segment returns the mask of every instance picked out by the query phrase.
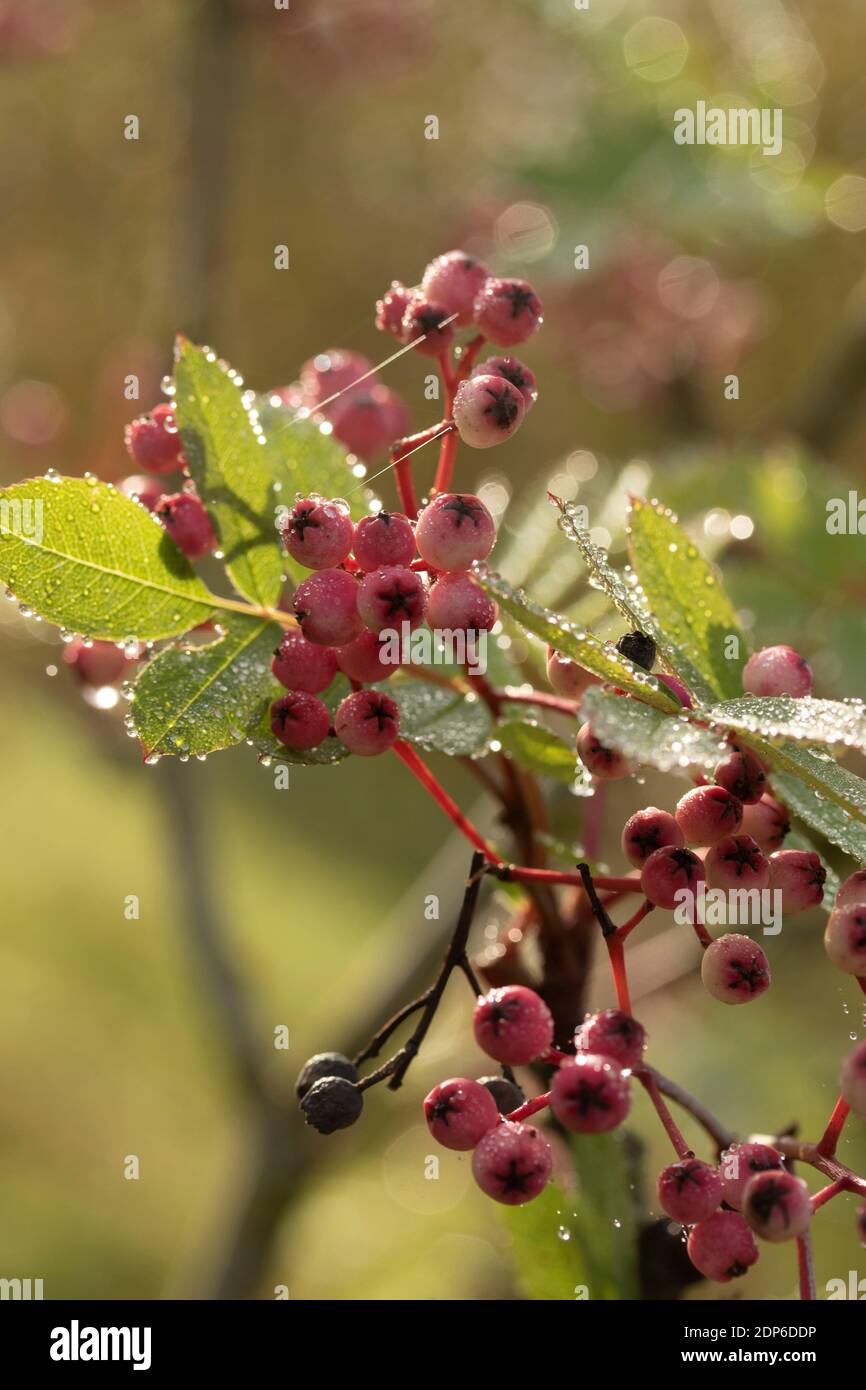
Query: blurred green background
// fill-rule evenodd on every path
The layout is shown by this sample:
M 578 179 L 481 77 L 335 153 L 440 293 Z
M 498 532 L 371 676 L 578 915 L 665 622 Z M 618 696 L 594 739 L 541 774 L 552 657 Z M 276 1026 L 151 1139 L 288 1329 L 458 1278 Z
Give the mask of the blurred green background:
M 529 509 L 551 480 L 587 503 L 597 539 L 621 551 L 625 485 L 664 498 L 717 557 L 758 641 L 794 641 L 814 663 L 821 695 L 862 694 L 866 681 L 863 538 L 826 535 L 825 501 L 863 485 L 866 290 L 861 286 L 866 208 L 866 14 L 857 0 L 803 0 L 619 0 L 578 11 L 572 0 L 293 0 L 287 12 L 264 0 L 5 0 L 0 6 L 0 176 L 4 209 L 0 295 L 0 433 L 3 483 L 55 468 L 119 479 L 128 472 L 122 424 L 156 398 L 177 328 L 210 342 L 260 390 L 293 381 L 301 361 L 333 344 L 384 359 L 391 347 L 372 327 L 372 304 L 394 277 L 413 284 L 432 255 L 461 244 L 500 271 L 529 277 L 545 299 L 545 327 L 526 350 L 541 396 L 523 431 L 493 459 L 461 456 L 459 479 L 516 495 L 503 532 L 530 547 L 511 573 L 548 597 L 587 601 L 573 555 Z M 468 856 L 397 764 L 293 770 L 288 792 L 244 748 L 201 764 L 144 768 L 115 711 L 92 710 L 61 666 L 56 631 L 0 609 L 3 896 L 0 983 L 0 1277 L 43 1277 L 46 1297 L 273 1296 L 278 1285 L 299 1299 L 473 1299 L 517 1297 L 512 1226 L 472 1187 L 467 1159 L 442 1152 L 439 1181 L 428 1181 L 418 1099 L 442 1076 L 478 1071 L 459 982 L 403 1092 L 372 1092 L 363 1125 L 328 1142 L 291 1128 L 283 1155 L 238 1079 L 191 915 L 187 812 L 203 829 L 205 874 L 226 953 L 243 986 L 248 1028 L 283 1093 L 310 1051 L 346 1046 L 384 1011 L 408 963 L 436 954 L 424 896 L 441 894 L 445 931 Z M 776 986 L 757 1008 L 725 1016 L 668 948 L 637 974 L 654 1060 L 743 1132 L 798 1124 L 815 1136 L 831 1108 L 838 1059 L 863 1026 L 862 999 L 824 962 L 819 913 L 768 941 Z M 783 108 L 785 149 L 773 160 L 750 148 L 677 147 L 672 111 L 696 101 Z M 822 1211 L 815 1238 L 818 1288 L 859 1264 L 851 1199 Z M 795 1296 L 793 1252 L 766 1248 L 755 1271 L 722 1296 Z M 384 374 L 409 402 L 418 429 L 435 418 L 423 392 L 427 361 L 408 354 Z M 663 1134 L 640 1098 L 632 1126 L 649 1146 L 649 1173 L 667 1159 Z M 629 786 L 612 797 L 604 855 L 618 866 L 617 826 L 637 803 Z M 460 768 L 436 768 L 482 823 L 492 812 Z M 560 797 L 562 832 L 579 839 L 583 802 Z M 866 1161 L 863 1127 L 852 1125 L 840 1153 L 855 1166 Z M 661 777 L 645 794 L 665 806 L 681 792 Z M 552 1223 L 535 1255 L 543 1264 L 562 1240 Z M 142 379 L 140 407 L 123 398 L 129 372 Z M 275 245 L 289 246 L 290 270 L 274 270 Z M 724 377 L 739 374 L 739 400 L 724 399 Z M 127 895 L 140 896 L 140 921 L 123 916 Z M 140 139 L 122 138 L 128 115 L 139 116 Z M 140 1157 L 139 1181 L 123 1178 L 129 1154 Z M 289 1028 L 288 1052 L 271 1044 L 278 1026 Z M 575 269 L 577 246 L 589 246 L 589 269 Z M 592 1002 L 609 1002 L 602 974 Z

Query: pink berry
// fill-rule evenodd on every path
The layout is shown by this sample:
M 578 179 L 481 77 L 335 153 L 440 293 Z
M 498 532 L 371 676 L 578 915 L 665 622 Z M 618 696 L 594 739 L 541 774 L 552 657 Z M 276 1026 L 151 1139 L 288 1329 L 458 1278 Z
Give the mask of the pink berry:
M 427 620 L 430 627 L 440 631 L 463 631 L 476 634 L 481 631 L 488 631 L 494 626 L 498 616 L 498 605 L 468 574 L 456 573 L 446 573 L 439 578 L 430 591 L 427 608 Z
M 600 684 L 599 679 L 576 662 L 548 645 L 547 654 L 547 676 L 553 691 L 564 698 L 578 700 L 587 688 L 595 684 Z
M 361 756 L 377 756 L 391 747 L 398 737 L 400 720 L 398 706 L 388 695 L 376 690 L 362 690 L 347 697 L 339 704 L 334 721 L 335 732 L 338 738 L 351 753 Z
M 442 1082 L 433 1088 L 423 1102 L 426 1121 L 431 1134 L 444 1147 L 458 1151 L 473 1150 L 484 1134 L 499 1124 L 499 1113 L 495 1100 L 487 1088 L 476 1081 L 464 1078 L 453 1078 Z
M 381 331 L 387 332 L 403 342 L 403 319 L 409 303 L 415 292 L 395 280 L 376 305 L 375 325 Z
M 830 960 L 841 970 L 859 977 L 866 978 L 866 903 L 852 903 L 841 907 L 837 905 L 830 914 L 824 934 L 824 945 Z
M 467 570 L 474 561 L 486 559 L 492 549 L 496 538 L 495 524 L 489 510 L 478 497 L 470 494 L 443 493 L 434 498 L 422 511 L 417 521 L 415 534 L 418 551 L 427 564 L 437 571 L 460 572 Z
M 133 475 L 122 480 L 117 486 L 119 492 L 141 503 L 148 511 L 153 512 L 159 500 L 164 494 L 164 487 L 158 478 L 151 478 L 144 475 Z
M 542 304 L 526 281 L 491 277 L 485 283 L 477 295 L 474 305 L 474 317 L 480 331 L 493 342 L 501 346 L 509 347 L 525 341 L 535 333 L 542 323 Z
M 698 883 L 705 880 L 704 864 L 690 849 L 670 844 L 652 852 L 644 864 L 640 879 L 641 891 L 648 900 L 658 907 L 672 910 L 683 900 L 676 895 L 686 891 L 694 893 Z
M 676 677 L 667 673 L 656 673 L 656 678 L 659 682 L 667 687 L 677 698 L 682 706 L 686 708 L 693 708 L 693 702 L 690 694 L 686 686 Z
M 737 1005 L 749 1002 L 764 993 L 772 981 L 767 958 L 762 948 L 744 934 L 728 933 L 716 939 L 704 952 L 701 964 L 702 981 L 710 994 L 727 1005 Z
M 472 322 L 474 301 L 487 279 L 487 270 L 479 261 L 459 249 L 436 257 L 425 269 L 421 283 L 422 288 L 428 297 L 445 308 L 448 314 L 457 313 L 457 324 L 464 326 Z
M 720 1155 L 719 1167 L 722 1183 L 722 1199 L 732 1208 L 739 1210 L 742 1204 L 743 1194 L 750 1180 L 757 1174 L 785 1169 L 782 1154 L 770 1145 L 755 1140 L 732 1145 Z
M 72 668 L 76 676 L 83 684 L 98 688 L 114 684 L 129 672 L 138 657 L 128 657 L 123 649 L 108 641 L 93 640 L 89 646 L 80 638 L 75 638 L 63 647 L 63 661 Z
M 333 427 L 333 435 L 351 452 L 366 462 L 377 458 L 391 442 L 407 434 L 410 424 L 410 414 L 405 404 L 396 392 L 381 384 L 361 387 L 334 402 L 329 414 Z
M 330 348 L 304 364 L 300 373 L 300 388 L 303 404 L 309 409 L 316 409 L 326 401 L 323 411 L 328 417 L 338 402 L 331 397 L 341 396 L 355 389 L 368 388 L 371 380 L 372 364 L 366 357 L 356 351 Z
M 764 794 L 757 803 L 744 805 L 741 830 L 752 837 L 764 853 L 768 854 L 780 848 L 790 829 L 788 814 L 784 806 L 770 795 Z
M 683 1225 L 693 1225 L 706 1219 L 717 1209 L 722 1198 L 722 1181 L 718 1170 L 705 1162 L 692 1158 L 671 1164 L 662 1170 L 657 1181 L 657 1192 L 659 1203 L 667 1215 Z
M 762 763 L 749 752 L 742 750 L 733 752 L 716 766 L 714 773 L 714 782 L 728 791 L 741 802 L 745 804 L 753 804 L 759 802 L 767 788 L 767 777 Z
M 784 914 L 796 914 L 820 904 L 823 898 L 826 871 L 817 853 L 811 851 L 781 850 L 772 854 L 769 859 L 771 889 L 782 892 L 782 906 Z
M 834 907 L 839 908 L 854 904 L 866 903 L 866 869 L 859 869 L 842 882 L 836 895 Z
M 453 408 L 453 418 L 461 439 L 470 447 L 484 449 L 503 442 L 516 432 L 524 418 L 525 408 L 522 393 L 502 376 L 472 376 L 461 383 L 455 396 Z
M 288 689 L 318 694 L 330 685 L 337 671 L 337 654 L 333 649 L 321 646 L 308 641 L 300 631 L 287 631 L 283 636 L 272 661 L 272 670 L 276 679 Z
M 682 797 L 676 806 L 675 817 L 687 843 L 703 846 L 711 845 L 725 837 L 735 833 L 740 829 L 742 818 L 742 803 L 722 787 L 708 785 L 696 787 Z
M 589 723 L 585 722 L 579 730 L 576 741 L 577 754 L 583 764 L 592 775 L 600 779 L 609 780 L 621 779 L 630 776 L 634 769 L 618 752 L 605 746 L 596 736 Z
M 138 466 L 152 473 L 170 473 L 182 469 L 186 463 L 181 440 L 176 423 L 173 406 L 167 403 L 160 403 L 153 408 L 149 414 L 141 416 L 128 424 L 125 431 L 125 443 L 128 451 Z
M 575 1045 L 578 1053 L 587 1053 L 609 1058 L 624 1068 L 632 1068 L 640 1064 L 646 1044 L 646 1032 L 642 1025 L 630 1015 L 617 1008 L 609 1008 L 586 1018 L 575 1033 Z
M 399 629 L 406 622 L 412 630 L 424 620 L 427 598 L 423 579 L 418 573 L 404 566 L 381 566 L 363 576 L 359 587 L 358 610 L 365 625 L 374 632 L 381 632 L 386 629 Z
M 705 1277 L 719 1283 L 726 1283 L 744 1274 L 758 1260 L 759 1252 L 753 1234 L 743 1217 L 739 1213 L 730 1211 L 717 1211 L 696 1225 L 689 1234 L 687 1248 L 690 1261 Z
M 190 560 L 199 560 L 216 549 L 218 541 L 206 509 L 199 498 L 192 493 L 182 492 L 161 498 L 156 507 L 154 513 L 176 544 Z
M 659 808 L 650 806 L 642 809 L 632 815 L 625 823 L 621 840 L 623 852 L 632 864 L 642 868 L 651 854 L 661 848 L 670 846 L 681 848 L 684 844 L 683 834 L 673 816 Z
M 397 512 L 382 511 L 376 514 L 364 517 L 356 526 L 354 540 L 354 556 L 361 571 L 369 572 L 383 566 L 408 566 L 416 555 L 415 534 L 407 516 Z
M 763 649 L 753 654 L 747 661 L 743 671 L 743 687 L 746 692 L 758 696 L 790 695 L 796 698 L 801 698 L 810 694 L 813 678 L 811 668 L 802 656 L 789 646 L 780 645 Z
M 491 990 L 477 1001 L 473 1018 L 473 1031 L 478 1046 L 489 1056 L 500 1062 L 511 1066 L 524 1065 L 535 1060 L 549 1049 L 553 1040 L 553 1020 L 547 1005 L 535 991 L 520 985 L 511 985 Z
M 743 1214 L 751 1229 L 764 1240 L 778 1242 L 798 1237 L 808 1229 L 813 1215 L 808 1187 L 803 1180 L 785 1171 L 771 1171 L 754 1175 L 746 1185 L 742 1199 Z
M 393 674 L 397 668 L 396 664 L 386 664 L 382 659 L 382 648 L 387 641 L 368 629 L 364 629 L 353 641 L 336 649 L 336 657 L 339 667 L 350 679 L 363 683 L 377 683 L 385 680 Z
M 709 888 L 728 889 L 762 890 L 768 886 L 770 881 L 770 864 L 749 835 L 726 836 L 710 848 L 704 860 L 706 881 Z
M 341 646 L 353 640 L 362 629 L 362 621 L 358 611 L 358 584 L 352 575 L 341 569 L 323 569 L 315 572 L 300 583 L 292 599 L 292 606 L 304 635 L 309 641 L 326 646 Z
M 289 748 L 296 750 L 306 750 L 319 746 L 328 735 L 331 721 L 329 712 L 323 702 L 308 692 L 291 691 L 271 704 L 271 728 L 275 738 Z
M 856 1115 L 866 1116 L 866 1040 L 859 1043 L 844 1059 L 840 1073 L 840 1090 L 843 1098 Z
M 332 569 L 339 565 L 348 555 L 352 547 L 354 526 L 345 508 L 335 502 L 314 498 L 306 498 L 297 501 L 280 528 L 284 547 L 293 558 L 305 567 L 316 570 Z
M 520 1205 L 538 1196 L 548 1183 L 552 1170 L 552 1153 L 548 1142 L 536 1126 L 504 1121 L 484 1134 L 474 1151 L 472 1162 L 473 1175 L 479 1187 L 493 1199 L 507 1205 Z
M 613 1130 L 624 1120 L 630 1108 L 630 1085 L 627 1073 L 611 1058 L 589 1053 L 578 1053 L 574 1059 L 561 1064 L 551 1082 L 551 1108 L 554 1115 L 566 1129 L 573 1132 L 595 1134 Z
M 498 376 L 503 378 L 518 390 L 523 398 L 525 411 L 528 411 L 537 399 L 537 388 L 535 375 L 517 358 L 510 356 L 499 356 L 489 358 L 475 366 L 470 375 L 474 377 L 481 376 Z
M 417 352 L 424 356 L 437 357 L 448 351 L 453 343 L 455 329 L 453 322 L 449 323 L 450 313 L 445 306 L 430 301 L 422 295 L 416 294 L 408 302 L 402 322 L 402 337 L 404 342 L 413 344 Z

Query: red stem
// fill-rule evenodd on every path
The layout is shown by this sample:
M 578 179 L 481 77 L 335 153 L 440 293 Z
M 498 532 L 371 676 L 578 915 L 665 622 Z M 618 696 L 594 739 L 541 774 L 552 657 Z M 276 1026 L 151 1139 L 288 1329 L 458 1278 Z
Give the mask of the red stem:
M 695 934 L 703 949 L 705 949 L 712 944 L 713 938 L 699 918 L 696 913 L 694 922 L 692 924 Z
M 456 382 L 458 383 L 469 375 L 483 345 L 485 341 L 484 335 L 479 333 L 465 347 L 457 365 Z
M 685 1140 L 662 1096 L 654 1077 L 650 1074 L 642 1070 L 637 1070 L 638 1077 L 648 1094 L 663 1126 L 671 1141 L 679 1159 L 683 1160 L 693 1156 L 693 1152 Z
M 831 1199 L 843 1192 L 852 1190 L 847 1178 L 839 1178 L 830 1183 L 811 1197 L 811 1205 L 814 1212 Z
M 486 842 L 470 821 L 466 818 L 423 761 L 411 746 L 402 740 L 397 740 L 393 746 L 393 750 L 433 798 L 454 824 L 476 849 L 480 850 L 488 861 L 497 864 L 504 864 L 503 860 Z
M 507 878 L 519 882 L 543 882 L 552 885 L 562 885 L 583 886 L 583 879 L 578 873 L 514 865 L 507 865 Z M 618 893 L 637 893 L 641 892 L 639 877 L 613 877 L 594 874 L 593 879 L 597 887 Z
M 817 1149 L 820 1154 L 831 1157 L 835 1154 L 839 1139 L 846 1120 L 850 1111 L 850 1107 L 840 1094 L 837 1100 L 825 1131 L 817 1145 Z
M 536 706 L 572 716 L 576 716 L 580 702 L 533 689 L 529 692 L 522 691 L 519 687 L 505 687 L 495 692 L 501 703 L 521 703 Z
M 547 1092 L 527 1102 L 508 1114 L 505 1118 L 512 1122 L 518 1122 L 546 1108 L 550 1102 L 551 1092 Z
M 612 972 L 618 1007 L 627 1014 L 631 1015 L 632 1011 L 625 960 L 623 943 L 617 934 L 605 936 Z
M 800 1299 L 804 1301 L 815 1301 L 816 1295 L 814 1264 L 812 1254 L 811 1236 L 808 1231 L 797 1238 L 797 1249 L 799 1280 Z
M 423 431 L 396 441 L 391 447 L 391 456 L 396 478 L 396 484 L 405 513 L 411 519 L 416 519 L 418 512 L 418 506 L 414 483 L 411 459 L 412 455 L 446 430 L 453 430 L 453 426 L 449 426 L 446 419 Z
M 617 929 L 616 936 L 623 943 L 630 933 L 644 920 L 647 915 L 654 910 L 654 905 L 648 899 L 641 906 L 629 920 Z
M 441 440 L 439 458 L 433 486 L 433 494 L 448 492 L 450 485 L 456 456 L 458 437 L 456 431 L 452 429 L 452 431 L 444 435 Z

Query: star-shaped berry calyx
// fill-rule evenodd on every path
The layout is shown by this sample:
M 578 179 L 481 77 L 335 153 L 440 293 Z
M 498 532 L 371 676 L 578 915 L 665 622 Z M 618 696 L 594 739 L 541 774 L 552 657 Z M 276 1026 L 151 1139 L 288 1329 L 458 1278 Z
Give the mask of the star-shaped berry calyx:
M 483 515 L 482 506 L 474 499 L 457 494 L 442 505 L 442 510 L 453 514 L 455 529 L 460 529 L 464 521 L 471 522 L 473 526 L 477 528 Z

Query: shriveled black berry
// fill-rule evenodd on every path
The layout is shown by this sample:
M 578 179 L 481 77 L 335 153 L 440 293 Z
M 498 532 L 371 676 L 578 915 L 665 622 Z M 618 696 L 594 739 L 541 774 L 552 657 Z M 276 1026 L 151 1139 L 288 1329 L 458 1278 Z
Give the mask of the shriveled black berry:
M 348 1057 L 338 1052 L 323 1052 L 308 1059 L 298 1075 L 295 1088 L 298 1099 L 302 1100 L 314 1083 L 325 1077 L 340 1077 L 355 1083 L 359 1078 L 358 1070 Z
M 651 671 L 656 659 L 656 646 L 654 640 L 639 631 L 635 631 L 624 635 L 616 642 L 616 649 L 629 660 L 647 671 Z
M 493 1097 L 501 1114 L 506 1115 L 523 1105 L 526 1099 L 525 1095 L 518 1085 L 501 1076 L 487 1076 L 478 1078 L 479 1083 L 487 1088 Z
M 349 1081 L 341 1077 L 328 1076 L 316 1081 L 301 1101 L 301 1108 L 308 1124 L 322 1134 L 328 1134 L 356 1123 L 363 1109 L 363 1097 L 361 1091 Z

